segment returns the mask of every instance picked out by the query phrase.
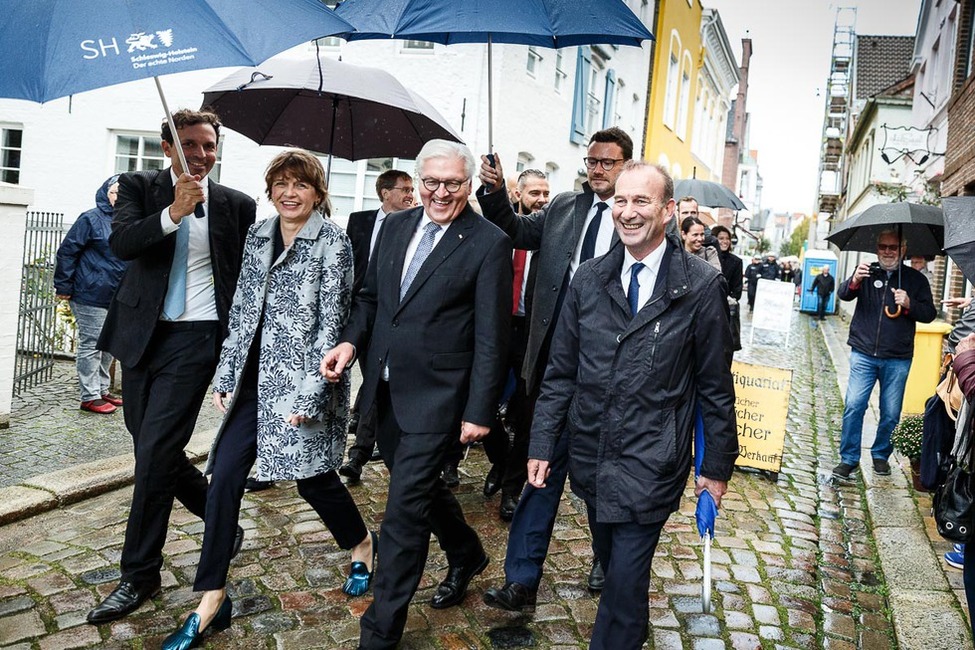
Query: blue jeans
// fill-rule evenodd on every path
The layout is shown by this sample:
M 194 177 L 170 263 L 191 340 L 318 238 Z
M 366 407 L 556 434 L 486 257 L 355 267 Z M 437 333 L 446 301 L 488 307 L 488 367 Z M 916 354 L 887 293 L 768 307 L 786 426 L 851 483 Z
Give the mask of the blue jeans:
M 80 398 L 82 402 L 100 399 L 102 395 L 109 392 L 110 384 L 109 368 L 113 358 L 109 353 L 98 350 L 96 346 L 107 314 L 107 309 L 78 303 L 72 299 L 69 303 L 76 320 L 78 336 L 78 344 L 76 354 L 76 364 L 80 387 Z
M 561 497 L 563 493 L 568 472 L 569 453 L 568 449 L 569 433 L 563 432 L 553 450 L 549 476 L 545 479 L 546 487 L 541 489 L 526 485 L 514 513 L 509 533 L 505 562 L 505 576 L 507 581 L 516 582 L 534 590 L 538 588 L 541 579 L 544 561 L 547 554 Z
M 863 418 L 875 383 L 880 383 L 880 415 L 875 441 L 871 449 L 871 458 L 887 460 L 892 453 L 891 434 L 900 417 L 905 387 L 911 364 L 911 359 L 882 359 L 868 356 L 853 349 L 850 360 L 850 373 L 845 402 L 840 449 L 841 462 L 858 466 L 860 458 Z

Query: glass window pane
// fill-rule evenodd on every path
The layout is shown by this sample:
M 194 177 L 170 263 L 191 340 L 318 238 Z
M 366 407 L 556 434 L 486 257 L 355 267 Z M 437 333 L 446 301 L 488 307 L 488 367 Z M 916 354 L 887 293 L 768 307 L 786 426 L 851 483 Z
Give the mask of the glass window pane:
M 354 196 L 356 187 L 356 175 L 342 172 L 337 173 L 333 167 L 331 177 L 329 191 L 332 195 Z
M 0 180 L 7 183 L 14 184 L 19 184 L 19 170 L 12 170 L 4 169 L 0 174 Z
M 3 146 L 6 147 L 20 148 L 22 143 L 22 130 L 18 129 L 3 129 Z
M 144 142 L 144 150 L 143 155 L 148 158 L 156 158 L 163 159 L 165 156 L 161 145 L 161 141 L 157 138 L 143 138 Z
M 332 217 L 333 219 L 338 217 L 345 218 L 352 212 L 354 211 L 354 197 L 343 197 L 332 195 L 328 196 L 332 206 Z
M 137 137 L 120 135 L 121 136 L 117 136 L 117 143 L 116 150 L 118 155 L 137 156 L 139 149 L 139 138 Z

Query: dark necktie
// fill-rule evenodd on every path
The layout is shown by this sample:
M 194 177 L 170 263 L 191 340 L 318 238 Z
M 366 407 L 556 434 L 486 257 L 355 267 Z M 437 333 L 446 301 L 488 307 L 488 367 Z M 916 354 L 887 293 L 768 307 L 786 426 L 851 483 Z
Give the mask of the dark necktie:
M 436 233 L 440 230 L 440 226 L 432 222 L 428 222 L 424 227 L 423 234 L 415 252 L 410 262 L 405 276 L 401 284 L 400 295 L 400 299 L 402 300 L 416 276 L 423 263 L 432 251 L 434 247 Z
M 197 203 L 194 209 L 194 213 L 196 218 L 202 218 L 206 216 L 204 208 L 204 204 L 201 202 Z
M 512 313 L 516 316 L 519 312 L 519 305 L 521 301 L 522 288 L 526 266 L 527 256 L 527 251 L 520 249 L 515 249 L 513 253 L 513 309 Z
M 631 267 L 631 271 L 627 298 L 631 312 L 631 316 L 635 316 L 639 310 L 639 291 L 640 285 L 638 277 L 639 273 L 646 266 L 641 262 L 635 262 Z
M 585 234 L 579 260 L 580 264 L 594 257 L 595 253 L 595 249 L 602 213 L 609 206 L 604 202 L 600 201 L 595 204 L 596 212 L 588 226 Z

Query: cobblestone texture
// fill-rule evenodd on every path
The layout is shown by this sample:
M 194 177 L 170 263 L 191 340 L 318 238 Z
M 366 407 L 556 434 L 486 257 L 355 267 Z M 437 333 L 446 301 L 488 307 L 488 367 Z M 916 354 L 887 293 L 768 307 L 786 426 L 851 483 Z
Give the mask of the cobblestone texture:
M 764 335 L 736 357 L 742 360 L 795 370 L 783 465 L 775 481 L 765 472 L 737 471 L 722 506 L 712 553 L 714 583 L 712 613 L 703 615 L 700 602 L 702 547 L 695 531 L 693 489 L 689 483 L 684 504 L 665 527 L 653 566 L 650 611 L 652 629 L 647 649 L 730 649 L 897 648 L 862 486 L 838 487 L 830 480 L 842 407 L 835 376 L 816 324 L 799 314 L 786 347 L 781 336 Z M 96 628 L 83 623 L 86 611 L 109 592 L 115 580 L 130 491 L 123 489 L 0 528 L 0 646 L 19 648 L 155 648 L 197 600 L 190 588 L 199 554 L 203 525 L 179 506 L 174 511 L 165 553 L 162 594 L 125 620 Z M 242 551 L 230 569 L 230 591 L 235 603 L 234 625 L 209 639 L 210 648 L 355 648 L 360 617 L 369 598 L 349 599 L 339 591 L 349 561 L 289 482 L 245 497 L 240 520 L 248 533 Z M 583 505 L 568 493 L 563 500 L 534 615 L 509 614 L 483 606 L 480 595 L 485 587 L 502 583 L 507 528 L 497 518 L 498 497 L 483 499 L 480 488 L 488 466 L 479 448 L 461 466 L 462 485 L 457 492 L 470 522 L 479 532 L 492 561 L 460 607 L 437 612 L 426 604 L 447 565 L 443 553 L 433 544 L 423 580 L 411 609 L 403 649 L 518 648 L 563 649 L 585 647 L 598 601 L 583 588 L 592 553 Z M 4 441 L 21 429 L 16 448 L 31 453 L 40 440 L 45 451 L 29 460 L 35 469 L 47 462 L 65 464 L 118 453 L 129 444 L 120 419 L 78 414 L 74 400 L 39 408 L 37 422 L 2 433 Z M 380 464 L 371 463 L 352 492 L 370 527 L 377 527 L 384 507 L 387 474 Z M 5 470 L 20 463 L 6 446 L 1 454 L 5 481 L 16 482 Z M 65 437 L 88 441 L 78 449 L 65 449 Z M 743 331 L 747 344 L 750 323 L 746 314 Z M 51 435 L 52 423 L 68 429 Z M 937 542 L 929 521 L 926 532 Z M 960 590 L 960 573 L 952 585 Z

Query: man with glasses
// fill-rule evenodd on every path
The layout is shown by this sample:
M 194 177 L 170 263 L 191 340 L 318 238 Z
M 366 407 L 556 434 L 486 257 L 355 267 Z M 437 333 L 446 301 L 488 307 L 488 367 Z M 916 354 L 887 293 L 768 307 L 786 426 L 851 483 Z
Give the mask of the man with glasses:
M 381 173 L 376 180 L 376 192 L 382 203 L 379 209 L 350 213 L 346 230 L 352 244 L 354 268 L 353 296 L 357 295 L 362 285 L 368 263 L 383 224 L 388 214 L 413 207 L 414 201 L 414 190 L 412 177 L 408 172 L 392 169 Z M 348 461 L 339 470 L 339 474 L 347 478 L 350 484 L 360 481 L 363 466 L 372 458 L 375 445 L 375 414 L 373 409 L 361 417 L 358 394 L 350 415 L 349 432 L 355 434 L 355 441 L 348 453 Z
M 844 301 L 858 300 L 850 326 L 848 343 L 851 347 L 850 372 L 844 410 L 840 448 L 841 461 L 833 470 L 833 477 L 844 483 L 855 481 L 859 468 L 863 419 L 874 384 L 880 383 L 880 416 L 871 453 L 874 474 L 884 476 L 890 475 L 889 457 L 893 449 L 890 441 L 892 430 L 899 420 L 905 387 L 913 356 L 915 324 L 931 322 L 937 314 L 928 282 L 922 274 L 902 263 L 907 245 L 895 229 L 880 233 L 877 242 L 877 263 L 862 262 L 856 268 L 851 278 L 841 284 L 837 296 Z
M 535 287 L 533 291 L 525 359 L 522 371 L 530 405 L 535 401 L 548 359 L 552 334 L 570 281 L 580 264 L 605 254 L 619 239 L 613 224 L 611 207 L 616 181 L 625 162 L 633 157 L 632 139 L 619 128 L 613 127 L 593 134 L 583 161 L 587 170 L 587 181 L 580 192 L 562 192 L 540 211 L 526 216 L 517 216 L 508 200 L 500 160 L 497 156 L 493 166 L 487 157 L 482 157 L 478 198 L 485 216 L 508 234 L 515 248 L 534 251 L 533 264 L 537 266 Z M 505 566 L 506 581 L 503 587 L 489 589 L 484 596 L 486 604 L 512 611 L 520 611 L 533 606 L 567 474 L 568 457 L 567 436 L 562 436 L 553 453 L 547 489 L 526 487 L 515 510 L 509 535 Z M 594 560 L 588 583 L 590 589 L 601 590 L 604 578 L 598 560 Z
M 380 530 L 374 600 L 361 619 L 360 649 L 396 648 L 406 623 L 409 604 L 419 584 L 433 531 L 450 565 L 430 603 L 437 610 L 462 603 L 471 580 L 485 569 L 489 561 L 476 532 L 467 524 L 458 501 L 440 476 L 445 457 L 459 439 L 463 445 L 486 437 L 494 421 L 501 392 L 511 309 L 511 241 L 467 205 L 475 161 L 466 145 L 434 139 L 423 147 L 416 161 L 422 206 L 388 216 L 339 343 L 325 354 L 320 368 L 325 379 L 336 382 L 358 354 L 363 377 L 359 406 L 365 411 L 376 405 L 378 448 L 390 472 L 386 506 Z

